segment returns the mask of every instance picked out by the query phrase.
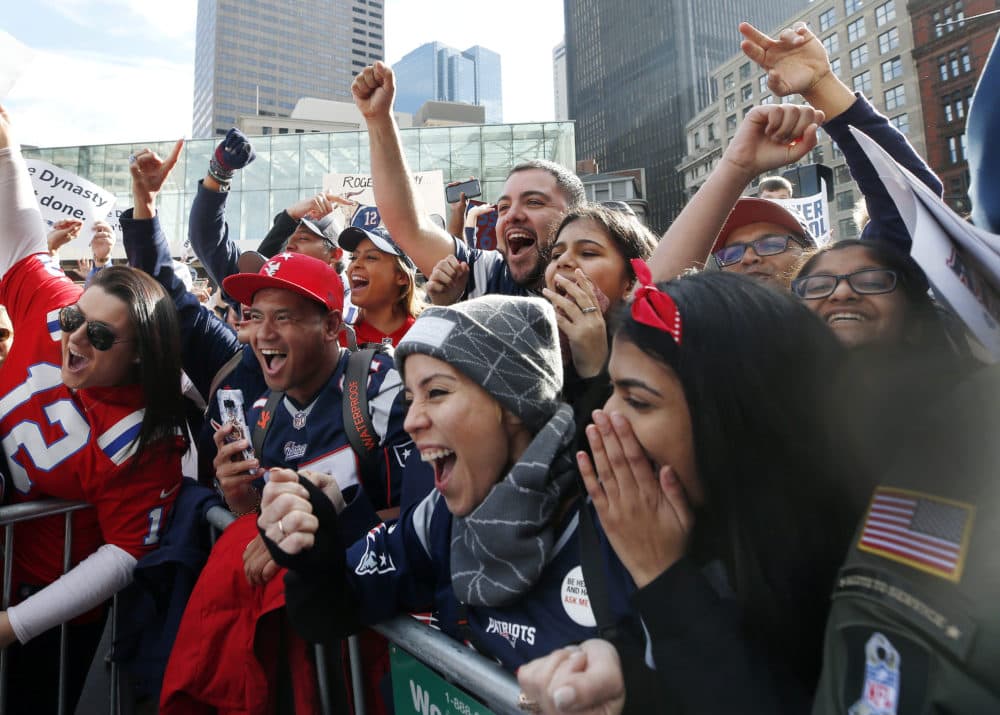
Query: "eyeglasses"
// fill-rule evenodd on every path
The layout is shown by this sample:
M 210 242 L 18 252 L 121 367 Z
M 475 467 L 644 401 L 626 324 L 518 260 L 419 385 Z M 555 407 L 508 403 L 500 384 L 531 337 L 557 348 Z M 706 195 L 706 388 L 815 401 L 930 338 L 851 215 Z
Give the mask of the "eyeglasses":
M 799 297 L 806 300 L 814 300 L 828 297 L 835 291 L 841 280 L 846 280 L 853 291 L 858 294 L 864 295 L 889 293 L 895 290 L 897 286 L 897 273 L 889 269 L 862 269 L 849 274 L 834 275 L 826 274 L 817 274 L 796 279 L 791 283 L 792 291 Z
M 748 242 L 730 244 L 720 249 L 713 254 L 719 267 L 723 267 L 735 264 L 742 260 L 747 248 L 752 247 L 757 256 L 762 257 L 780 254 L 787 250 L 789 243 L 793 242 L 798 245 L 803 245 L 796 237 L 789 235 L 767 235 Z
M 87 325 L 86 334 L 89 342 L 95 349 L 103 352 L 109 350 L 115 343 L 128 342 L 128 339 L 118 338 L 114 331 L 105 323 L 98 321 L 88 321 L 76 305 L 71 305 L 60 309 L 59 318 L 60 329 L 68 335 L 76 331 L 83 323 Z

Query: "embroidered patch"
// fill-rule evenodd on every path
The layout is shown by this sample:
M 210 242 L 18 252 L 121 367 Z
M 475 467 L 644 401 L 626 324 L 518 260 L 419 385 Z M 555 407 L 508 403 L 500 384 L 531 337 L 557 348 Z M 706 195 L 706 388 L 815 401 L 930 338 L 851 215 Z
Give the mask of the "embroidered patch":
M 423 316 L 419 321 L 415 322 L 401 341 L 400 344 L 413 342 L 426 344 L 439 349 L 444 343 L 456 325 L 454 321 L 444 318 L 433 316 Z
M 972 505 L 927 494 L 894 488 L 878 487 L 875 492 L 857 544 L 859 550 L 910 566 L 923 572 L 955 582 L 960 581 L 972 527 L 975 509 Z
M 295 443 L 293 440 L 285 443 L 283 447 L 285 460 L 290 461 L 300 459 L 305 455 L 308 445 Z
M 415 449 L 415 444 L 412 439 L 404 443 L 393 446 L 393 451 L 397 462 L 400 467 L 405 467 L 407 461 L 411 454 Z
M 384 552 L 380 553 L 376 551 L 377 542 L 376 535 L 385 525 L 380 526 L 370 530 L 366 536 L 366 549 L 355 569 L 355 573 L 360 576 L 376 574 L 385 574 L 396 570 L 390 554 Z
M 591 606 L 581 566 L 576 566 L 567 573 L 563 580 L 560 593 L 560 600 L 567 615 L 578 625 L 586 627 L 596 627 L 596 619 Z
M 850 715 L 896 715 L 899 702 L 901 671 L 901 663 L 899 654 L 887 637 L 876 631 L 865 644 L 865 676 L 861 697 L 849 710 Z

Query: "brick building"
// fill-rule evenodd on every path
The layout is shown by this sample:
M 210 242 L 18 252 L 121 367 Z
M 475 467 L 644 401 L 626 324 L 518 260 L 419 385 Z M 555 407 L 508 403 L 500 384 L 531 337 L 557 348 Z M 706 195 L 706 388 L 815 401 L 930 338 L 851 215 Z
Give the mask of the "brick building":
M 927 161 L 943 182 L 946 202 L 959 213 L 968 212 L 972 206 L 968 197 L 969 173 L 966 158 L 965 124 L 970 100 L 1000 25 L 1000 14 L 981 15 L 1000 9 L 1000 0 L 911 0 L 908 4 L 913 36 L 913 57 L 920 80 L 919 86 L 925 126 Z

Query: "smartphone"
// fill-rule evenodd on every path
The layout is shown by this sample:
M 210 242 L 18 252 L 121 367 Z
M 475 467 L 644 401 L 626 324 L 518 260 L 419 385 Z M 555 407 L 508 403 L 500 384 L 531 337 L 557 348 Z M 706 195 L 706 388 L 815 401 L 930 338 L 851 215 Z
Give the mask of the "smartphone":
M 218 389 L 217 395 L 222 423 L 234 425 L 233 430 L 225 439 L 225 443 L 230 443 L 243 439 L 251 440 L 251 434 L 246 422 L 243 408 L 244 404 L 242 391 L 238 389 Z M 254 452 L 251 445 L 241 451 L 241 460 L 254 459 Z
M 460 199 L 463 192 L 467 198 L 479 197 L 482 193 L 480 182 L 477 178 L 468 181 L 446 187 L 446 198 L 448 203 L 457 203 Z

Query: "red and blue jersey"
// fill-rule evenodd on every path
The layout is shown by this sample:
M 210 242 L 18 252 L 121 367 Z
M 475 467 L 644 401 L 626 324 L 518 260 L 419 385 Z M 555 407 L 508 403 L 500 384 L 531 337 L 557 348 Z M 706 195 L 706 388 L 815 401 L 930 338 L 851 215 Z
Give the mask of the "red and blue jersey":
M 0 373 L 0 430 L 6 459 L 3 465 L 7 503 L 19 503 L 51 497 L 89 502 L 95 508 L 76 512 L 73 518 L 72 565 L 79 562 L 105 543 L 116 545 L 137 558 L 156 546 L 181 481 L 179 441 L 138 455 L 135 450 L 144 415 L 144 399 L 140 385 L 69 390 L 61 381 L 62 335 L 57 318 L 60 308 L 75 303 L 83 290 L 67 278 L 47 254 L 32 254 L 16 262 L 0 280 L 0 302 L 6 306 L 15 330 L 15 343 Z M 57 516 L 20 523 L 14 528 L 15 601 L 56 579 L 63 571 L 63 516 Z

